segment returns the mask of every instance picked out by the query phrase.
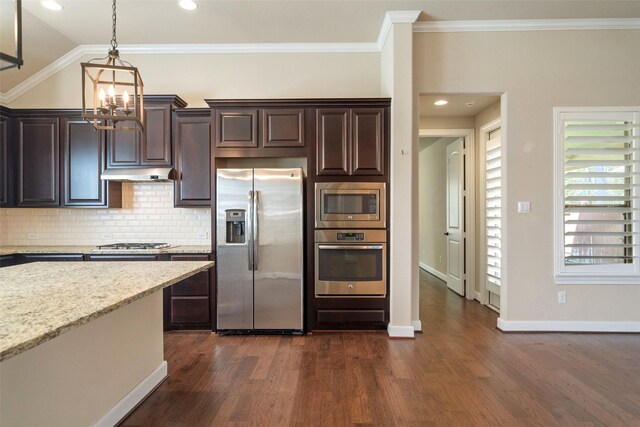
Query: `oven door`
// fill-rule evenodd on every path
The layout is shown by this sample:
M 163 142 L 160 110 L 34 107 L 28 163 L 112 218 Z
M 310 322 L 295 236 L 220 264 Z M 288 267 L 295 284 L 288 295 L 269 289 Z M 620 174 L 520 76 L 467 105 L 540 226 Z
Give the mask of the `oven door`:
M 386 293 L 386 243 L 343 244 L 325 243 L 316 243 L 315 252 L 316 269 L 315 274 L 315 294 L 319 297 L 354 296 L 361 296 L 384 297 Z

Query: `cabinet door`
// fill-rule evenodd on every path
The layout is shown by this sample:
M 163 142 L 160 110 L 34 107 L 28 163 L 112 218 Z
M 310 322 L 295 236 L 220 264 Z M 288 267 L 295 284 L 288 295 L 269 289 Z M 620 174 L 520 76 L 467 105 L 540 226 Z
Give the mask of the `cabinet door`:
M 257 129 L 257 121 L 258 117 L 256 109 L 246 108 L 239 108 L 227 110 L 216 110 L 215 119 L 216 117 L 216 137 L 215 139 L 216 147 L 225 148 L 229 147 L 244 148 L 248 148 L 257 147 L 258 142 Z
M 318 109 L 316 118 L 317 132 L 316 158 L 318 175 L 349 175 L 349 157 L 348 124 L 349 110 L 343 109 Z
M 384 155 L 385 151 L 384 142 L 384 110 L 380 108 L 369 108 L 365 109 L 352 109 L 351 114 L 352 168 L 351 175 L 384 175 Z
M 262 111 L 262 135 L 263 147 L 267 148 L 272 147 L 304 147 L 304 109 L 266 109 Z
M 108 131 L 109 139 L 108 166 L 111 167 L 130 167 L 140 165 L 140 148 L 141 131 L 129 130 L 127 131 Z
M 64 172 L 63 179 L 63 206 L 104 207 L 109 206 L 108 199 L 112 201 L 110 207 L 116 207 L 121 206 L 121 183 L 101 180 L 100 176 L 106 165 L 105 132 L 94 129 L 92 125 L 79 118 L 77 119 L 65 119 L 62 123 L 63 160 L 62 167 Z
M 37 119 L 26 118 L 18 120 L 18 207 L 38 206 L 43 207 L 60 205 L 59 176 L 59 157 L 60 153 L 59 138 L 59 119 L 55 118 Z
M 5 118 L 0 118 L 0 207 L 6 207 L 11 206 L 10 183 L 10 159 L 9 136 L 9 120 Z
M 145 129 L 141 139 L 141 164 L 147 166 L 172 166 L 171 147 L 171 106 L 167 104 L 159 106 L 149 106 L 145 107 Z
M 190 117 L 177 115 L 174 130 L 176 180 L 174 184 L 174 206 L 211 206 L 211 125 L 209 115 Z
M 201 272 L 171 286 L 164 295 L 167 300 L 165 307 L 168 311 L 165 315 L 165 330 L 176 329 L 186 329 L 203 328 L 210 329 L 211 309 L 211 283 L 212 271 L 210 270 Z M 181 254 L 170 256 L 171 261 L 209 261 L 210 255 L 206 254 Z

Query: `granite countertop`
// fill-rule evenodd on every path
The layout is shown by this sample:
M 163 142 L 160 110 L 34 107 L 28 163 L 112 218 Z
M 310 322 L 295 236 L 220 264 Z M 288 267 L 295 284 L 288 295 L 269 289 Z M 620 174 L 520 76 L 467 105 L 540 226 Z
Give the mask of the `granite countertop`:
M 187 261 L 181 262 L 159 261 L 150 262 L 138 261 L 121 262 L 40 262 L 2 268 L 0 272 L 0 361 L 10 358 L 47 341 L 74 327 L 81 325 L 213 266 L 213 261 Z
M 118 254 L 170 254 L 193 253 L 211 253 L 213 248 L 209 245 L 177 245 L 166 248 L 158 249 L 97 249 L 97 246 L 0 246 L 0 255 L 23 254 Z

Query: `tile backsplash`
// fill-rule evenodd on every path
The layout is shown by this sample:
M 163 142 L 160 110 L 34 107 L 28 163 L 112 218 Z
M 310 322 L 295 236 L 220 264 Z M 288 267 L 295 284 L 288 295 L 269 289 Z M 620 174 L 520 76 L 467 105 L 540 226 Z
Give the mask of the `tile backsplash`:
M 38 245 L 94 245 L 121 242 L 165 242 L 175 245 L 211 245 L 211 208 L 174 208 L 173 203 L 173 183 L 123 183 L 123 208 L 117 209 L 7 208 L 0 210 L 0 244 L 9 246 Z

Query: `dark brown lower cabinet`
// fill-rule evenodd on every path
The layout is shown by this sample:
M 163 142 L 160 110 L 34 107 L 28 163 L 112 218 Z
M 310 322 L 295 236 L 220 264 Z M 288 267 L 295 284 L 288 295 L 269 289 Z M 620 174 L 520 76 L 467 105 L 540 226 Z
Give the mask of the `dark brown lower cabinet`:
M 70 254 L 66 253 L 64 254 L 24 254 L 20 255 L 21 259 L 18 261 L 21 263 L 40 262 L 63 261 L 84 261 L 84 254 Z
M 196 274 L 163 290 L 163 316 L 164 330 L 190 329 L 194 330 L 199 329 L 212 330 L 214 325 L 212 323 L 214 302 L 212 298 L 213 269 Z M 214 257 L 208 254 L 94 254 L 85 255 L 85 261 L 208 261 Z
M 17 255 L 12 254 L 10 255 L 1 255 L 0 258 L 0 267 L 7 267 L 15 265 L 20 264 L 19 260 Z
M 315 298 L 315 315 L 313 319 L 310 319 L 310 328 L 314 330 L 373 330 L 386 329 L 388 322 L 388 299 L 384 298 Z
M 164 330 L 189 329 L 213 329 L 212 319 L 213 315 L 213 285 L 213 269 L 198 273 L 164 290 Z M 207 261 L 212 259 L 211 255 L 205 254 L 176 254 L 170 256 L 171 261 Z

